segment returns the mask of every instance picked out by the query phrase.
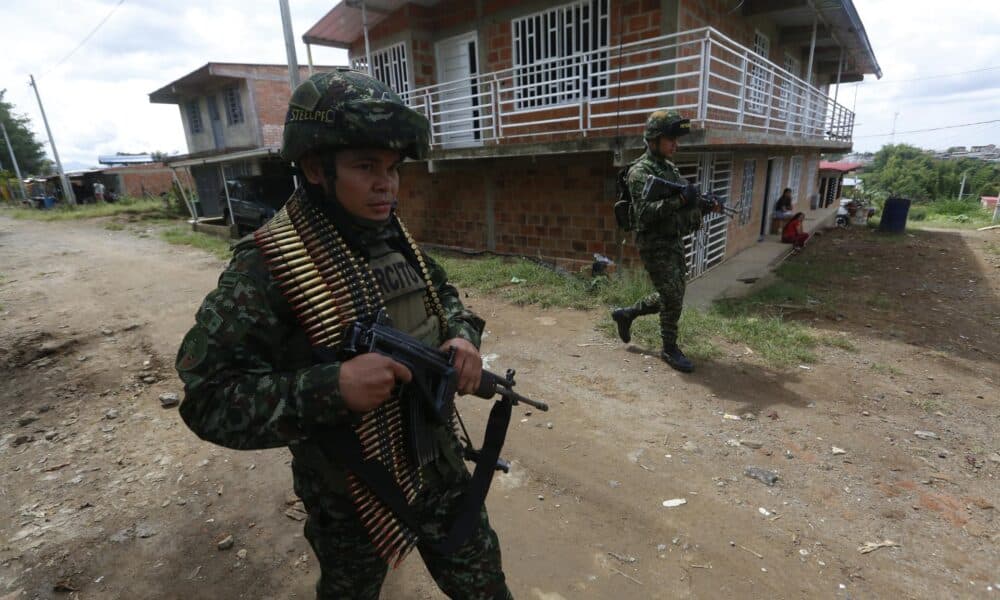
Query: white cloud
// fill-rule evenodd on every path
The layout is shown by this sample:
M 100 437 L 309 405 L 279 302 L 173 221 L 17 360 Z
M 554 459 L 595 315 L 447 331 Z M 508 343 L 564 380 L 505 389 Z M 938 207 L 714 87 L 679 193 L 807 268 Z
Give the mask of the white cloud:
M 178 107 L 149 103 L 148 94 L 209 62 L 257 62 L 283 65 L 287 62 L 278 2 L 271 0 L 176 0 L 170 3 L 151 0 L 125 0 L 98 31 L 63 63 L 58 65 L 119 2 L 115 0 L 32 0 L 3 5 L 4 33 L 0 41 L 0 89 L 7 88 L 5 100 L 14 104 L 17 112 L 28 114 L 39 138 L 49 145 L 34 93 L 27 84 L 29 75 L 34 73 L 62 161 L 67 168 L 96 165 L 98 154 L 153 151 L 186 152 L 186 147 Z M 293 32 L 299 64 L 306 64 L 306 52 L 300 36 L 333 6 L 333 0 L 290 0 Z M 346 51 L 315 47 L 312 54 L 317 64 L 346 64 Z M 12 23 L 31 24 L 19 28 Z
M 881 82 L 870 76 L 857 88 L 855 150 L 872 151 L 891 141 L 938 149 L 954 145 L 1000 144 L 1000 123 L 922 133 L 898 133 L 894 136 L 878 135 L 892 132 L 895 118 L 895 131 L 899 132 L 1000 119 L 1000 68 L 945 77 L 924 78 L 1000 66 L 1000 4 L 992 0 L 967 0 L 947 2 L 945 6 L 938 0 L 854 0 L 884 74 Z M 840 94 L 840 102 L 849 108 L 854 104 L 855 85 L 844 85 Z

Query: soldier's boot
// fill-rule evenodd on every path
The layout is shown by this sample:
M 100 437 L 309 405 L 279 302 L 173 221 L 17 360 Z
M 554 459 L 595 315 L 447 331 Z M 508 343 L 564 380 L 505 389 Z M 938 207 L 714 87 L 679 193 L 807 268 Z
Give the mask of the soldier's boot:
M 632 322 L 640 314 L 634 308 L 616 308 L 610 313 L 617 326 L 618 334 L 623 342 L 629 343 L 631 339 L 630 330 Z
M 676 370 L 687 373 L 693 372 L 694 366 L 692 362 L 687 358 L 676 344 L 672 345 L 665 345 L 660 357 L 670 366 Z

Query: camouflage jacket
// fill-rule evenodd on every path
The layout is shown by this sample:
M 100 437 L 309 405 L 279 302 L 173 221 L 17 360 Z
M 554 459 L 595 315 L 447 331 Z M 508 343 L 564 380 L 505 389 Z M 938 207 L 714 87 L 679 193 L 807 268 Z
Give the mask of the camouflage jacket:
M 632 200 L 637 244 L 641 249 L 668 249 L 683 252 L 683 237 L 699 228 L 701 224 L 701 214 L 696 205 L 683 206 L 680 195 L 674 195 L 664 198 L 643 200 L 642 191 L 648 175 L 653 175 L 672 182 L 687 183 L 673 163 L 666 159 L 654 157 L 648 149 L 630 168 L 627 175 L 627 183 Z
M 340 395 L 338 384 L 340 362 L 318 363 L 309 342 L 253 241 L 244 241 L 236 246 L 231 262 L 219 278 L 218 287 L 207 295 L 196 315 L 196 324 L 186 335 L 177 356 L 176 367 L 185 386 L 185 397 L 179 411 L 189 427 L 202 439 L 234 449 L 258 449 L 279 447 L 305 440 L 314 428 L 341 423 L 351 418 Z M 459 336 L 479 346 L 484 321 L 463 307 L 457 290 L 448 283 L 445 271 L 425 253 L 426 263 L 446 315 L 441 342 Z

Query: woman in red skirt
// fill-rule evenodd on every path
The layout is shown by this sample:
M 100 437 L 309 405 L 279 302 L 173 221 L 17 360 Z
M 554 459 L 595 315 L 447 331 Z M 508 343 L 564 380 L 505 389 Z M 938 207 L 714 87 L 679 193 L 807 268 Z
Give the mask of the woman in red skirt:
M 784 243 L 789 243 L 793 244 L 793 250 L 799 250 L 804 246 L 805 242 L 809 239 L 810 235 L 802 230 L 805 216 L 803 212 L 798 212 L 792 218 L 783 228 L 781 240 Z

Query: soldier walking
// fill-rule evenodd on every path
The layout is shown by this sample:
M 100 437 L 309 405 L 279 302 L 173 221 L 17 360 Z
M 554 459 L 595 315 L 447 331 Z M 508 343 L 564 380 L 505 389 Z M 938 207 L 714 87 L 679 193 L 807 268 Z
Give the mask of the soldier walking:
M 239 243 L 216 288 L 204 300 L 178 354 L 176 366 L 186 390 L 180 416 L 200 438 L 233 449 L 260 449 L 286 446 L 291 450 L 294 487 L 309 512 L 304 531 L 320 564 L 317 598 L 377 599 L 389 564 L 396 565 L 416 546 L 438 586 L 451 598 L 492 600 L 511 598 L 503 573 L 499 543 L 484 506 L 463 504 L 470 477 L 451 421 L 439 422 L 418 411 L 412 386 L 400 386 L 414 376 L 403 364 L 373 351 L 344 360 L 334 353 L 350 324 L 385 310 L 395 327 L 433 347 L 454 350 L 459 393 L 476 391 L 483 371 L 478 347 L 485 322 L 465 308 L 442 268 L 419 248 L 395 214 L 401 164 L 404 158 L 422 159 L 429 150 L 429 123 L 382 82 L 361 73 L 342 69 L 312 76 L 293 92 L 286 118 L 281 156 L 299 167 L 306 182 L 271 221 Z M 352 462 L 382 461 L 389 483 L 361 479 Z M 402 497 L 412 519 L 401 520 L 391 498 Z M 452 536 L 454 523 L 468 524 L 465 534 Z M 421 441 L 420 452 L 412 451 L 415 438 Z
M 641 259 L 657 291 L 629 307 L 613 309 L 611 315 L 616 324 L 620 338 L 627 343 L 631 340 L 630 328 L 633 320 L 639 316 L 659 313 L 660 326 L 663 345 L 661 358 L 675 370 L 692 373 L 694 366 L 677 345 L 678 324 L 682 310 L 687 271 L 683 238 L 701 227 L 702 213 L 698 200 L 700 191 L 690 183 L 679 194 L 664 198 L 641 198 L 647 176 L 651 175 L 676 183 L 686 183 L 671 160 L 678 148 L 679 137 L 690 133 L 690 122 L 675 111 L 660 109 L 650 114 L 645 125 L 644 137 L 646 152 L 630 166 L 627 175 L 627 185 L 632 201 L 633 227 Z

